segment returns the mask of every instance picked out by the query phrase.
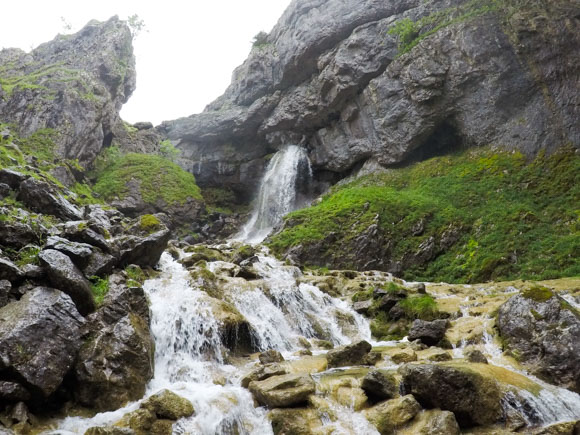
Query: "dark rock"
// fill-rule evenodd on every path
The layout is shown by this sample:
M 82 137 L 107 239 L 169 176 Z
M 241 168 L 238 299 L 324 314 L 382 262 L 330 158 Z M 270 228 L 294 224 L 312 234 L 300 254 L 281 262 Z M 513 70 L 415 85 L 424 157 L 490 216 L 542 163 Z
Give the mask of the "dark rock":
M 42 267 L 32 264 L 25 264 L 21 269 L 26 279 L 40 280 L 45 276 L 44 271 Z
M 38 257 L 51 285 L 63 291 L 71 297 L 80 313 L 85 316 L 95 310 L 95 303 L 94 298 L 89 281 L 84 276 L 80 270 L 76 267 L 68 256 L 56 250 L 48 249 L 40 252 Z
M 27 205 L 30 209 L 40 213 L 52 215 L 65 220 L 77 220 L 82 218 L 82 212 L 74 206 L 67 200 L 54 188 L 50 184 L 35 179 L 31 177 L 21 183 L 17 199 Z
M 362 381 L 361 387 L 370 399 L 377 401 L 385 400 L 393 398 L 398 394 L 398 386 L 394 377 L 394 376 L 385 373 L 378 370 L 370 370 L 365 376 Z
M 89 277 L 94 276 L 102 276 L 110 274 L 117 263 L 117 258 L 111 255 L 104 253 L 96 248 L 92 254 L 89 258 L 88 262 L 82 270 L 85 275 Z
M 0 170 L 0 182 L 9 186 L 11 190 L 17 190 L 22 182 L 28 178 L 29 176 L 13 170 L 6 168 Z
M 354 311 L 355 311 L 360 314 L 367 314 L 373 303 L 372 299 L 369 300 L 354 302 L 353 307 Z
M 261 353 L 259 356 L 260 363 L 266 365 L 266 364 L 283 362 L 284 360 L 282 354 L 278 351 L 272 349 Z
M 153 375 L 153 360 L 154 346 L 149 327 L 149 311 L 147 298 L 142 288 L 134 287 L 128 288 L 118 282 L 120 277 L 112 276 L 110 280 L 110 289 L 101 308 L 89 317 L 85 329 L 86 339 L 80 350 L 74 370 L 76 380 L 74 393 L 78 401 L 85 406 L 102 411 L 117 409 L 129 401 L 137 400 L 143 396 L 146 385 Z
M 30 399 L 30 394 L 26 388 L 16 382 L 0 381 L 0 400 L 11 402 L 15 402 L 26 401 Z
M 111 247 L 102 234 L 106 232 L 96 224 L 88 221 L 70 221 L 65 223 L 62 234 L 62 236 L 69 240 L 84 243 L 98 247 L 104 251 L 109 252 L 111 251 Z M 98 232 L 94 230 L 97 228 Z
M 73 364 L 80 346 L 81 326 L 85 323 L 69 296 L 60 291 L 43 287 L 37 287 L 23 296 L 19 301 L 11 303 L 0 309 L 0 373 L 16 373 L 23 381 L 27 390 L 32 394 L 47 397 L 59 387 L 65 375 Z
M 131 264 L 135 264 L 144 267 L 154 267 L 158 262 L 161 255 L 166 248 L 170 238 L 171 234 L 168 229 L 164 229 L 146 237 L 128 236 L 119 242 L 121 247 L 119 263 L 121 267 Z
M 41 227 L 39 228 L 40 232 L 35 231 L 30 225 L 18 221 L 0 220 L 0 238 L 3 246 L 7 246 L 16 249 L 20 249 L 29 244 L 37 242 L 39 238 L 44 234 L 45 230 Z
M 10 260 L 0 257 L 0 279 L 5 280 L 12 282 L 16 282 L 22 279 L 23 277 L 22 271 L 13 263 Z
M 431 361 L 438 362 L 449 361 L 453 359 L 452 355 L 448 352 L 444 351 L 439 351 L 430 355 L 429 354 L 428 360 Z
M 254 267 L 245 265 L 240 267 L 235 276 L 238 277 L 248 280 L 255 280 L 260 278 L 260 274 L 258 272 Z
M 537 288 L 511 298 L 499 308 L 497 320 L 497 325 L 506 347 L 523 364 L 536 375 L 552 383 L 580 392 L 580 329 L 580 313 L 548 289 Z
M 357 365 L 361 365 L 366 355 L 371 351 L 372 347 L 369 343 L 363 340 L 353 344 L 338 347 L 327 352 L 326 356 L 328 361 L 328 368 Z
M 373 366 L 379 362 L 382 361 L 383 357 L 381 352 L 370 351 L 362 360 L 362 365 L 369 365 Z
M 439 365 L 408 365 L 402 367 L 400 371 L 402 375 L 402 388 L 405 393 L 411 394 L 426 408 L 438 408 L 453 412 L 460 426 L 465 427 L 476 425 L 489 425 L 498 422 L 502 416 L 501 400 L 502 394 L 495 380 L 483 376 L 475 372 L 466 369 Z
M 288 374 L 290 375 L 274 376 L 262 381 L 252 381 L 249 385 L 249 390 L 257 401 L 262 405 L 271 408 L 277 408 L 292 407 L 306 402 L 309 396 L 315 392 L 315 383 L 309 375 L 299 374 Z
M 57 236 L 52 236 L 48 238 L 44 249 L 53 249 L 61 252 L 66 255 L 74 262 L 77 267 L 82 268 L 86 266 L 93 252 L 94 247 L 85 243 L 74 242 Z
M 10 196 L 10 195 L 12 191 L 10 187 L 6 184 L 2 183 L 0 183 L 0 200 Z
M 465 359 L 470 362 L 475 363 L 489 364 L 488 363 L 488 361 L 484 354 L 480 351 L 476 349 L 469 349 L 464 352 Z
M 0 308 L 4 306 L 8 303 L 12 287 L 10 281 L 6 280 L 0 280 Z
M 408 335 L 408 340 L 411 341 L 418 339 L 427 345 L 432 346 L 436 345 L 444 338 L 447 325 L 447 321 L 443 319 L 436 320 L 431 322 L 418 319 L 413 322 Z
M 134 124 L 132 126 L 138 130 L 146 130 L 151 129 L 153 128 L 153 124 L 150 122 L 138 122 Z

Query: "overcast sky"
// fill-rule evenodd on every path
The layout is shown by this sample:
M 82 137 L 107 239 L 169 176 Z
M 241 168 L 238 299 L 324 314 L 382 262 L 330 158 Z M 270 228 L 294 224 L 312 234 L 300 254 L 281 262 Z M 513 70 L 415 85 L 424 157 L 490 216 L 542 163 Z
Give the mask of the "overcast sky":
M 168 0 L 152 2 L 145 0 L 102 0 L 98 2 L 73 0 L 34 0 L 25 2 L 11 1 L 2 8 L 2 24 L 0 28 L 0 48 L 18 47 L 28 51 L 42 43 L 51 40 L 57 33 L 74 33 L 92 19 L 105 20 L 114 15 L 124 18 L 136 14 L 145 22 L 146 32 L 142 32 L 134 42 L 137 61 L 137 89 L 120 114 L 131 123 L 147 120 L 157 124 L 164 120 L 173 119 L 202 111 L 206 104 L 221 95 L 229 83 L 233 69 L 244 61 L 250 50 L 253 36 L 263 30 L 269 32 L 291 0 Z M 65 23 L 73 27 L 66 31 Z

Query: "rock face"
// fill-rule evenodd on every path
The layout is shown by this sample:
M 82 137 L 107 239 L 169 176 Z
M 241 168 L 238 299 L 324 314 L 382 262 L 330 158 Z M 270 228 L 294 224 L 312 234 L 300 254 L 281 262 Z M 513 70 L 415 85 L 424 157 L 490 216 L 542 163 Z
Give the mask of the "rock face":
M 53 249 L 45 249 L 39 255 L 40 261 L 47 274 L 49 282 L 66 293 L 72 298 L 81 314 L 86 315 L 95 310 L 95 303 L 89 282 L 68 256 L 60 252 Z
M 508 350 L 513 354 L 536 375 L 543 378 L 552 383 L 580 392 L 580 343 L 578 339 L 580 335 L 580 313 L 563 300 L 545 288 L 535 288 L 513 297 L 500 307 L 498 314 L 497 323 L 501 335 Z
M 70 297 L 62 292 L 54 289 L 37 287 L 24 295 L 19 301 L 11 303 L 0 309 L 0 370 L 2 377 L 14 377 L 21 388 L 4 384 L 2 390 L 4 395 L 8 394 L 22 401 L 27 392 L 37 397 L 46 398 L 59 387 L 65 375 L 73 364 L 81 344 L 81 328 L 84 322 Z
M 486 378 L 479 374 L 468 370 L 451 367 L 435 365 L 407 365 L 402 368 L 402 387 L 405 393 L 410 393 L 426 408 L 437 408 L 453 412 L 460 426 L 465 427 L 492 424 L 500 420 L 502 416 L 501 399 L 502 395 L 498 386 L 492 379 Z
M 474 3 L 463 0 L 428 1 L 410 0 L 316 0 L 292 2 L 268 37 L 253 48 L 247 60 L 235 71 L 229 89 L 200 114 L 163 123 L 160 128 L 182 151 L 181 165 L 195 174 L 200 186 L 221 185 L 246 193 L 254 190 L 264 167 L 264 156 L 282 145 L 291 143 L 307 145 L 316 174 L 343 173 L 368 160 L 383 165 L 394 164 L 460 145 L 474 146 L 491 143 L 533 154 L 542 149 L 551 150 L 564 143 L 580 144 L 580 130 L 577 125 L 579 96 L 575 90 L 578 65 L 564 60 L 578 57 L 580 33 L 575 25 L 569 25 L 569 18 L 579 12 L 576 4 L 570 0 L 528 8 L 513 0 L 498 5 L 483 0 Z M 415 23 L 411 33 L 400 37 L 391 31 L 403 18 Z M 407 53 L 401 53 L 414 38 L 416 43 Z M 454 21 L 438 18 L 437 13 L 442 11 Z
M 5 49 L 0 52 L 0 66 L 2 73 L 0 84 L 0 116 L 4 122 L 17 124 L 22 136 L 28 136 L 40 129 L 48 129 L 57 146 L 54 151 L 63 158 L 78 159 L 81 164 L 91 163 L 100 150 L 111 143 L 113 127 L 119 118 L 118 112 L 135 88 L 135 65 L 132 47 L 132 36 L 126 24 L 115 17 L 105 22 L 92 21 L 74 35 L 58 36 L 52 41 L 44 44 L 28 53 L 18 49 Z

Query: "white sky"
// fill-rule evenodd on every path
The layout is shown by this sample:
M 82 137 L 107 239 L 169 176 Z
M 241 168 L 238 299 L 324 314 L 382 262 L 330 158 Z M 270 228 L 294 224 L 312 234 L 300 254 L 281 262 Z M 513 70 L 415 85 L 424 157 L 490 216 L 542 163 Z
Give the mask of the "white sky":
M 134 42 L 137 65 L 137 89 L 120 113 L 127 122 L 150 121 L 157 125 L 162 121 L 190 115 L 202 111 L 205 106 L 223 93 L 230 81 L 233 69 L 242 63 L 249 53 L 253 36 L 263 30 L 269 32 L 291 0 L 167 0 L 154 2 L 147 0 L 103 0 L 97 1 L 61 0 L 33 0 L 29 1 L 11 1 L 2 7 L 2 23 L 0 27 L 0 48 L 17 47 L 27 51 L 54 38 L 59 33 L 74 33 L 92 19 L 105 20 L 116 14 L 123 19 L 136 13 L 145 22 L 146 32 L 140 33 Z M 61 17 L 73 27 L 70 31 L 66 30 Z

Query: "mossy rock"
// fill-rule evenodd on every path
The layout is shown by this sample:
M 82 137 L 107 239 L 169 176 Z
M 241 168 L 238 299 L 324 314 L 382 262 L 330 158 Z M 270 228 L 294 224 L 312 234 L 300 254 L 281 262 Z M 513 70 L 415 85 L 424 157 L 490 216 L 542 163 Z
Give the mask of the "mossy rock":
M 151 214 L 147 214 L 139 217 L 139 229 L 144 232 L 150 234 L 160 229 L 162 225 L 158 218 Z
M 194 414 L 194 408 L 190 401 L 168 390 L 163 390 L 148 398 L 141 406 L 142 408 L 155 414 L 158 419 L 163 419 L 176 420 L 184 417 L 188 417 Z
M 521 291 L 521 293 L 525 298 L 530 299 L 536 302 L 544 302 L 554 296 L 554 294 L 551 290 L 546 287 L 538 285 L 534 285 L 530 287 Z

